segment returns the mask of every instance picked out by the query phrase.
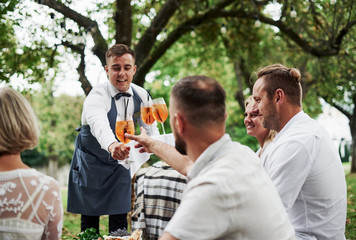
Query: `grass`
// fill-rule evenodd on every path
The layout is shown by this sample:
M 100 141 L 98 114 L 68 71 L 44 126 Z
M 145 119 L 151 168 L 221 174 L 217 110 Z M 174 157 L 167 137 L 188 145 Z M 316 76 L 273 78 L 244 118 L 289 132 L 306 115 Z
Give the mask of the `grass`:
M 346 235 L 346 239 L 351 240 L 356 240 L 356 173 L 350 174 L 348 169 L 350 168 L 348 163 L 344 164 L 346 177 L 347 187 L 347 197 L 348 195 L 347 204 L 347 215 L 345 235 Z M 67 190 L 62 188 L 62 196 L 64 211 L 64 220 L 62 236 L 62 240 L 73 239 L 80 231 L 80 214 L 74 214 L 66 212 L 67 200 Z M 102 216 L 100 220 L 100 233 L 103 235 L 108 233 L 108 216 Z
M 345 234 L 347 239 L 352 240 L 356 240 L 356 173 L 352 173 L 351 175 L 350 173 L 346 175 L 347 187 L 348 196 L 347 203 L 347 212 L 346 229 Z
M 77 234 L 79 234 L 81 230 L 80 225 L 80 215 L 67 212 L 66 210 L 67 206 L 67 189 L 63 188 L 61 192 L 62 194 L 62 198 L 64 213 L 64 218 L 62 234 L 62 239 L 65 240 L 74 239 L 74 236 L 75 238 Z M 99 225 L 100 230 L 100 234 L 103 235 L 108 234 L 108 216 L 101 216 L 100 219 L 100 227 Z
M 62 234 L 62 239 L 65 240 L 74 239 L 75 236 L 80 233 L 80 215 L 78 214 L 69 213 L 65 211 L 64 214 L 64 220 Z M 101 216 L 100 221 L 100 234 L 103 235 L 108 234 L 108 216 Z

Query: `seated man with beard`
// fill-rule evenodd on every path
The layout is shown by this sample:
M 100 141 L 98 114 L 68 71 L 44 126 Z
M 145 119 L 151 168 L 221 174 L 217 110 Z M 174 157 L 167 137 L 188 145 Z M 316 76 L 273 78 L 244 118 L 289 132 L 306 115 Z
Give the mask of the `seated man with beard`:
M 159 240 L 194 239 L 249 239 L 280 240 L 294 239 L 294 231 L 289 221 L 280 199 L 272 183 L 260 164 L 257 155 L 249 148 L 231 140 L 230 136 L 225 133 L 226 108 L 225 103 L 225 91 L 217 81 L 205 76 L 190 76 L 180 80 L 172 89 L 169 108 L 171 126 L 176 142 L 176 148 L 148 137 L 143 129 L 141 135 L 135 136 L 126 134 L 127 137 L 141 143 L 136 147 L 143 147 L 142 151 L 152 152 L 165 161 L 171 166 L 182 173 L 187 175 L 187 186 L 184 192 L 180 205 Z
M 298 239 L 308 240 L 335 239 L 341 240 L 345 239 L 346 210 L 347 206 L 346 185 L 344 171 L 338 152 L 326 130 L 318 123 L 302 111 L 302 98 L 301 75 L 297 68 L 288 68 L 278 63 L 261 69 L 257 74 L 258 78 L 253 87 L 253 94 L 255 105 L 262 117 L 262 123 L 265 128 L 275 130 L 277 134 L 272 142 L 261 156 L 264 168 L 274 184 L 288 213 L 289 218 L 295 230 Z

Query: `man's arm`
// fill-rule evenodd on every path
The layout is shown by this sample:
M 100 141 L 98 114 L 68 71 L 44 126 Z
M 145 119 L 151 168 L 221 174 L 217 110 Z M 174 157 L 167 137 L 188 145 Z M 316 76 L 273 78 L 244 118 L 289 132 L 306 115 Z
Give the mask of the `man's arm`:
M 193 164 L 193 161 L 188 158 L 188 156 L 180 154 L 174 147 L 158 140 L 153 139 L 147 135 L 145 129 L 141 127 L 141 135 L 132 135 L 125 133 L 125 137 L 129 138 L 129 139 L 137 141 L 139 144 L 134 147 L 139 148 L 141 147 L 140 152 L 146 152 L 155 154 L 156 156 L 164 161 L 173 168 L 182 174 L 186 176 L 189 170 Z

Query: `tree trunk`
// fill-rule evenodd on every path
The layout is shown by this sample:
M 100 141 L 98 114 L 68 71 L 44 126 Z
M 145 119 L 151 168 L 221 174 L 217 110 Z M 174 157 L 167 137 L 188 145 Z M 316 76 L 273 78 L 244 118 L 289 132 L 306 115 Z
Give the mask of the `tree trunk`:
M 51 156 L 49 157 L 48 170 L 48 175 L 52 177 L 57 180 L 58 180 L 58 174 L 57 176 L 58 170 L 58 156 L 53 155 L 55 156 Z
M 354 114 L 351 116 L 349 126 L 350 124 L 351 138 L 352 136 L 351 153 L 351 157 L 352 155 L 351 162 L 351 173 L 356 173 L 356 116 L 355 114 L 356 110 L 356 106 L 354 109 Z
M 121 43 L 126 45 L 131 46 L 132 30 L 132 13 L 131 0 L 117 0 L 116 3 L 116 13 L 114 14 L 115 26 L 116 33 L 115 37 L 116 43 Z
M 244 112 L 245 110 L 245 97 L 243 93 L 243 83 L 242 75 L 239 62 L 238 61 L 234 61 L 234 66 L 236 81 L 237 79 L 238 88 L 235 94 L 235 98 L 239 104 L 241 108 Z

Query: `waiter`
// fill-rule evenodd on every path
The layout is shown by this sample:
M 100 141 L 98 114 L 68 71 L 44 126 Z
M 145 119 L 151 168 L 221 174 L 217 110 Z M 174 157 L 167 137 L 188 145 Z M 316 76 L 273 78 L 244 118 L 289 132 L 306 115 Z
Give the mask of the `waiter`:
M 140 116 L 140 103 L 148 100 L 148 91 L 132 83 L 133 77 L 136 71 L 134 51 L 124 44 L 116 44 L 106 51 L 106 64 L 105 68 L 109 81 L 94 87 L 84 102 L 82 114 L 82 126 L 75 142 L 75 150 L 72 159 L 68 185 L 68 196 L 67 211 L 69 212 L 81 214 L 81 231 L 90 228 L 95 228 L 99 234 L 99 219 L 101 215 L 109 215 L 109 232 L 127 227 L 127 214 L 131 209 L 131 183 L 130 170 L 117 162 L 128 157 L 130 148 L 119 142 L 115 135 L 115 124 L 117 115 L 124 114 L 125 110 L 133 116 L 135 121 L 152 135 L 158 135 L 157 123 L 153 123 L 152 128 L 144 123 Z

